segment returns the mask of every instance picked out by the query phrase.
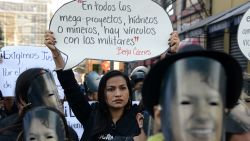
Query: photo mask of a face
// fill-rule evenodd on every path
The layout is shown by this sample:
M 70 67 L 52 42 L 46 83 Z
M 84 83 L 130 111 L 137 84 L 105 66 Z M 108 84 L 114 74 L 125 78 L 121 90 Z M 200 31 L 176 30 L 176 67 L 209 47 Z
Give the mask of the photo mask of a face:
M 224 69 L 220 63 L 210 58 L 204 57 L 187 57 L 179 60 L 172 64 L 166 72 L 162 87 L 161 94 L 160 103 L 162 107 L 161 116 L 162 127 L 163 133 L 167 141 L 221 141 L 222 137 L 223 130 L 224 100 L 226 81 L 226 75 Z
M 67 133 L 66 131 L 67 129 L 65 121 L 63 121 L 64 116 L 60 116 L 60 111 L 56 112 L 47 108 L 43 108 L 37 107 L 25 113 L 23 120 L 23 128 L 24 130 L 23 135 L 24 141 L 63 141 L 67 140 Z
M 41 106 L 47 106 L 54 107 L 59 110 L 62 111 L 63 107 L 61 101 L 60 103 L 59 95 L 56 84 L 53 77 L 51 73 L 47 71 L 43 71 L 42 73 L 35 77 L 32 81 L 28 91 L 28 99 L 31 104 L 32 107 Z

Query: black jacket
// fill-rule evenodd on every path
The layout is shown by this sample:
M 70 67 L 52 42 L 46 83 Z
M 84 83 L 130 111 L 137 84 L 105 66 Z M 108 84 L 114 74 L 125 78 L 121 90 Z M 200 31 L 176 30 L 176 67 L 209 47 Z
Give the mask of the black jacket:
M 81 141 L 98 141 L 98 140 L 102 141 L 109 140 L 113 140 L 120 137 L 121 138 L 132 137 L 137 135 L 140 133 L 140 129 L 136 120 L 136 115 L 138 112 L 138 106 L 134 105 L 125 113 L 123 115 L 117 122 L 116 124 L 113 123 L 111 118 L 106 125 L 109 125 L 103 130 L 99 131 L 93 130 L 95 128 L 95 130 L 97 126 L 102 126 L 101 122 L 103 118 L 102 119 L 103 116 L 98 112 L 100 107 L 99 106 L 98 102 L 93 105 L 89 104 L 87 99 L 86 98 L 81 92 L 80 88 L 75 79 L 72 70 L 68 70 L 64 71 L 60 70 L 57 70 L 57 75 L 62 87 L 63 87 L 66 98 L 74 114 L 81 124 L 83 125 L 84 129 L 84 133 L 81 139 Z M 94 127 L 94 125 L 98 125 L 96 126 Z
M 17 112 L 16 114 L 13 114 L 5 118 L 0 121 L 0 141 L 16 141 L 17 138 L 19 134 L 22 130 L 22 119 L 18 116 Z

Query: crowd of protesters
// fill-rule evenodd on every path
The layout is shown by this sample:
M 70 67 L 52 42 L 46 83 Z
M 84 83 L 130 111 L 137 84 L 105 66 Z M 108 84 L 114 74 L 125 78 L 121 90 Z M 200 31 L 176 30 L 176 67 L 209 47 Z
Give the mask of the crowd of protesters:
M 109 71 L 105 75 L 101 76 L 95 72 L 91 72 L 86 75 L 83 89 L 77 82 L 72 69 L 67 70 L 63 70 L 65 63 L 60 53 L 55 46 L 56 40 L 52 32 L 49 31 L 45 33 L 45 45 L 50 49 L 56 66 L 55 70 L 59 81 L 64 91 L 65 98 L 77 119 L 82 124 L 84 131 L 79 139 L 74 130 L 68 126 L 63 113 L 63 108 L 53 76 L 48 70 L 41 68 L 32 68 L 25 71 L 19 76 L 16 82 L 15 93 L 15 99 L 11 107 L 7 109 L 4 105 L 4 98 L 0 92 L 0 141 L 82 141 L 199 141 L 250 141 L 250 96 L 242 90 L 243 77 L 241 68 L 239 64 L 234 58 L 227 54 L 220 52 L 206 50 L 200 46 L 190 43 L 180 45 L 180 41 L 177 32 L 173 32 L 169 40 L 169 48 L 153 66 L 149 69 L 144 66 L 140 66 L 134 69 L 129 76 L 118 70 Z M 133 101 L 140 101 L 134 105 Z M 89 101 L 96 101 L 90 104 Z

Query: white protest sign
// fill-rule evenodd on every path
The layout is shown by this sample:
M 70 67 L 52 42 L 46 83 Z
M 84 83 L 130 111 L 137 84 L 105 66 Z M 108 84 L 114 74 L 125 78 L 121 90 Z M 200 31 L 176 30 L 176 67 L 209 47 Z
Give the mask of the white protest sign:
M 67 121 L 67 124 L 75 130 L 77 134 L 79 139 L 80 139 L 83 133 L 84 129 L 80 122 L 78 121 L 73 112 L 71 108 L 69 107 L 68 102 L 64 102 L 64 114 Z
M 52 72 L 55 68 L 55 66 L 51 53 L 49 49 L 45 47 L 20 46 L 6 46 L 8 47 L 3 47 L 0 52 L 0 56 L 2 57 L 2 62 L 0 62 L 0 88 L 4 96 L 14 96 L 14 92 L 16 81 L 19 75 L 24 71 L 30 68 L 38 67 L 42 67 L 43 68 L 48 69 Z M 56 73 L 54 72 L 53 71 L 53 75 L 55 79 L 59 92 L 61 99 L 63 96 L 63 91 L 57 79 Z
M 244 15 L 240 23 L 238 30 L 238 37 L 237 35 L 238 44 L 242 52 L 249 61 L 250 59 L 250 8 Z
M 79 0 L 72 1 L 65 4 L 60 8 L 57 11 L 53 16 L 50 23 L 50 30 L 54 32 L 57 43 L 56 47 L 67 56 L 66 60 L 66 64 L 64 69 L 68 69 L 74 67 L 86 58 L 104 60 L 129 61 L 143 60 L 151 58 L 159 55 L 168 49 L 168 41 L 170 34 L 173 30 L 171 22 L 167 13 L 160 5 L 150 0 L 110 0 L 106 1 L 98 0 L 91 0 L 87 1 Z

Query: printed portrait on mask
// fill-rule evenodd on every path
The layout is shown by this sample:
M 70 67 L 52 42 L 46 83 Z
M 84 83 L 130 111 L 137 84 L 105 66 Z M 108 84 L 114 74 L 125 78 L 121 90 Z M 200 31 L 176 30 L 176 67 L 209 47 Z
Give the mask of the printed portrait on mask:
M 64 109 L 63 108 L 61 101 L 60 103 L 59 95 L 56 84 L 53 77 L 51 73 L 47 71 L 43 71 L 42 73 L 35 77 L 32 81 L 28 91 L 28 97 L 29 101 L 32 101 L 32 107 L 45 105 L 47 106 L 54 107 L 60 110 Z
M 210 58 L 202 57 L 189 57 L 187 58 L 181 59 L 171 65 L 169 69 L 165 73 L 163 84 L 161 90 L 161 94 L 160 103 L 162 107 L 161 116 L 163 134 L 165 135 L 167 141 L 219 141 L 222 139 L 224 107 L 224 100 L 226 81 L 226 75 L 224 70 L 221 64 L 217 61 Z
M 66 129 L 67 129 L 66 125 L 63 120 L 63 116 L 60 116 L 59 110 L 58 113 L 52 110 L 50 110 L 46 108 L 42 108 L 38 107 L 39 108 L 35 108 L 30 111 L 26 113 L 23 119 L 24 135 L 24 141 L 65 141 L 66 139 Z

